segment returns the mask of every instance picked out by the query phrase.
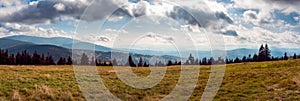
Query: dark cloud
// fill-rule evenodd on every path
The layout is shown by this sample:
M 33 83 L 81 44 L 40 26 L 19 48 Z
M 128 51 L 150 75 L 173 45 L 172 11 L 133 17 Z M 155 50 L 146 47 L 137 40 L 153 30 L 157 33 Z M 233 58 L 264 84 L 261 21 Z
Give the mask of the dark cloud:
M 82 17 L 81 15 L 81 20 L 91 21 L 104 19 L 105 18 L 108 16 L 111 16 L 113 12 L 117 10 L 119 8 L 119 4 L 116 3 L 112 0 L 94 0 L 94 2 L 92 2 L 92 4 L 88 6 L 88 9 L 87 7 L 84 13 Z
M 149 32 L 151 33 L 147 33 L 146 37 L 152 38 L 155 39 L 163 39 L 160 41 L 166 41 L 170 42 L 174 41 L 174 38 L 170 36 L 163 36 L 155 33 Z
M 174 7 L 173 13 L 172 11 L 168 16 L 169 16 L 174 19 L 177 20 L 183 19 L 184 20 L 189 24 L 194 25 L 198 25 L 200 27 L 208 27 L 212 25 L 216 24 L 217 21 L 222 20 L 223 20 L 231 24 L 233 23 L 233 20 L 227 15 L 223 12 L 210 12 L 198 10 L 193 9 L 189 9 L 188 7 L 183 8 L 179 7 Z
M 14 12 L 11 14 L 3 16 L 0 16 L 0 22 L 19 22 L 27 24 L 34 24 L 45 23 L 50 22 L 51 23 L 56 21 L 58 17 L 62 16 L 66 16 L 78 19 L 80 18 L 82 14 L 88 6 L 88 4 L 93 0 L 87 0 L 86 2 L 82 2 L 78 0 L 73 1 L 63 0 L 46 0 L 42 1 L 38 1 L 37 3 L 26 6 L 28 7 L 23 8 L 18 11 Z M 90 6 L 88 7 L 93 8 L 94 6 L 94 11 L 90 11 L 86 13 L 91 15 L 86 15 L 85 20 L 91 20 L 102 19 L 108 15 L 107 12 L 112 8 L 117 8 L 117 7 L 116 3 L 115 5 L 112 0 L 95 0 L 95 2 Z M 56 4 L 60 4 L 60 7 L 63 7 L 63 9 L 59 9 L 54 5 L 58 5 Z
M 189 12 L 183 8 L 179 7 L 177 7 L 175 6 L 173 10 L 174 11 L 166 15 L 176 20 L 182 20 L 186 21 L 187 24 L 196 25 L 200 26 L 199 27 L 203 26 L 196 20 L 195 16 L 194 16 Z
M 59 18 L 64 16 L 76 19 L 79 19 L 87 21 L 92 21 L 105 19 L 106 17 L 111 16 L 114 11 L 114 16 L 121 16 L 138 17 L 143 16 L 147 14 L 146 12 L 150 12 L 147 7 L 152 6 L 159 6 L 160 4 L 156 5 L 152 4 L 153 0 L 131 0 L 131 3 L 129 5 L 121 6 L 113 0 L 76 0 L 72 1 L 68 0 L 42 0 L 44 1 L 39 1 L 31 4 L 11 14 L 3 16 L 0 16 L 0 22 L 18 23 L 31 24 L 36 24 L 51 23 L 56 22 Z M 182 21 L 182 24 L 203 27 L 214 25 L 218 19 L 222 19 L 229 23 L 233 23 L 233 20 L 227 15 L 223 12 L 210 12 L 192 9 L 185 7 L 174 6 L 172 11 L 169 12 L 168 10 L 158 11 L 156 12 L 165 12 L 166 16 L 178 21 Z M 132 2 L 138 2 L 136 4 Z M 138 7 L 136 8 L 130 8 L 133 7 Z M 136 6 L 132 6 L 132 4 Z
M 232 30 L 227 30 L 226 32 L 222 32 L 223 35 L 234 36 L 238 36 L 238 33 L 236 31 Z
M 228 16 L 228 15 L 223 12 L 216 12 L 215 14 L 217 18 L 224 20 L 229 23 L 231 24 L 235 22 Z
M 300 1 L 298 0 L 265 0 L 265 2 L 274 3 L 282 4 L 286 4 L 291 5 L 300 4 Z
M 102 37 L 104 36 L 100 37 L 99 36 L 99 41 L 107 42 L 111 40 L 110 39 L 106 37 Z

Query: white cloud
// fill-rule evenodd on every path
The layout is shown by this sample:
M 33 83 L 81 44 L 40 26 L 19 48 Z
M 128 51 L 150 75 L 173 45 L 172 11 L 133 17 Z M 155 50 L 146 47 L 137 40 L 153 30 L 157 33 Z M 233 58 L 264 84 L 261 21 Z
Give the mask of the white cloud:
M 146 35 L 146 37 L 153 39 L 155 39 L 156 42 L 161 43 L 169 43 L 174 41 L 174 38 L 170 36 L 166 36 L 151 32 L 148 32 Z
M 288 14 L 294 12 L 298 12 L 296 13 L 300 14 L 299 8 L 300 2 L 299 0 L 233 0 L 234 2 L 234 3 L 233 7 L 236 8 L 252 9 L 256 9 L 259 10 L 258 18 L 259 16 L 262 19 L 273 19 L 273 12 L 276 10 L 280 11 L 286 14 Z
M 294 20 L 299 22 L 300 21 L 300 17 L 299 16 L 295 16 L 297 17 L 294 17 Z
M 65 5 L 61 3 L 58 3 L 56 4 L 52 7 L 56 8 L 57 11 L 65 11 Z
M 234 46 L 237 48 L 258 47 L 256 46 L 262 44 L 266 43 L 270 44 L 272 46 L 290 48 L 300 48 L 299 46 L 300 42 L 300 33 L 291 31 L 286 31 L 279 33 L 275 33 L 260 27 L 254 27 L 250 29 L 243 27 L 245 26 L 240 25 L 236 26 L 237 25 L 229 25 L 231 26 L 227 26 L 226 29 L 230 29 L 232 30 L 239 31 L 239 36 L 235 37 L 229 37 L 225 36 L 225 41 L 227 45 Z
M 243 18 L 244 16 L 245 21 L 253 23 L 258 23 L 260 19 L 258 16 L 258 15 L 255 11 L 251 10 L 247 10 L 249 11 L 245 11 L 243 14 Z
M 127 31 L 123 29 L 119 30 L 115 29 L 106 29 L 105 28 L 104 33 L 109 34 L 119 34 L 122 33 L 120 34 L 125 33 L 129 33 Z
M 49 37 L 71 37 L 65 32 L 60 30 L 50 29 L 52 28 L 46 29 L 29 25 L 20 24 L 14 23 L 5 23 L 1 25 L 0 30 L 0 37 L 3 37 L 17 35 L 27 35 L 32 36 Z
M 0 0 L 0 4 L 4 6 L 11 6 L 15 5 L 16 6 L 21 5 L 25 2 L 27 2 L 27 0 Z

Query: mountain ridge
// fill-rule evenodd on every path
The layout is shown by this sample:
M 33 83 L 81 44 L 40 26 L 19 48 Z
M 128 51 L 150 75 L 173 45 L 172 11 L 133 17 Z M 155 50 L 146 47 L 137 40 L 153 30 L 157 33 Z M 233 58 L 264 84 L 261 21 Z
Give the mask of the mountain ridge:
M 84 42 L 78 40 L 74 40 L 69 38 L 61 37 L 57 37 L 47 38 L 43 37 L 31 36 L 20 35 L 18 36 L 11 36 L 2 38 L 0 39 L 5 39 L 16 40 L 16 41 L 19 45 L 22 41 L 27 44 L 37 44 L 39 45 L 46 44 L 58 46 L 69 49 L 73 49 L 80 50 L 80 49 L 87 50 L 91 50 L 90 48 L 95 46 L 95 51 L 99 51 L 108 52 L 112 51 L 125 52 L 129 52 L 123 49 L 113 49 L 103 46 L 97 45 L 92 43 Z M 234 58 L 238 57 L 241 58 L 244 56 L 248 57 L 250 53 L 251 56 L 258 52 L 258 49 L 238 48 L 239 49 L 227 50 L 226 49 L 227 57 L 230 58 Z M 165 51 L 145 50 L 141 50 L 131 49 L 130 52 L 131 53 L 149 55 L 155 55 L 162 56 L 167 55 L 171 56 L 180 57 L 177 51 Z M 272 55 L 277 57 L 279 56 L 283 56 L 284 52 L 286 52 L 290 55 L 294 55 L 292 54 L 295 53 L 299 54 L 300 49 L 296 48 L 292 49 L 284 48 L 270 47 Z M 207 51 L 199 50 L 200 51 L 192 50 L 188 50 L 180 52 L 183 59 L 188 57 L 190 53 L 193 53 L 194 55 L 199 54 L 198 58 L 209 57 L 211 57 L 211 51 Z M 217 55 L 222 50 L 214 50 L 214 51 Z M 73 44 L 73 41 L 78 42 L 75 44 Z M 78 46 L 75 48 L 73 48 L 73 45 Z

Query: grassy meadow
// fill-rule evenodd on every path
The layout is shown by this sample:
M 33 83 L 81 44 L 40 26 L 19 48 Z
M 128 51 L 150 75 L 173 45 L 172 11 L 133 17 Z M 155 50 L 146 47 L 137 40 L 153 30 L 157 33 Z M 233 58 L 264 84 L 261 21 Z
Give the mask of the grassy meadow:
M 300 60 L 289 60 L 287 61 L 278 61 L 254 63 L 231 64 L 227 65 L 224 79 L 220 88 L 214 100 L 218 101 L 221 100 L 294 100 L 300 100 Z M 72 100 L 85 100 L 77 84 L 72 66 L 0 66 L 0 100 L 56 100 L 63 100 L 67 101 Z M 168 67 L 168 68 L 164 78 L 158 85 L 150 89 L 146 89 L 142 90 L 133 88 L 127 85 L 118 79 L 112 67 L 98 67 L 99 73 L 105 84 L 113 94 L 123 100 L 142 100 L 149 101 L 158 100 L 163 98 L 171 92 L 175 86 L 180 76 L 181 67 L 177 66 Z M 210 71 L 210 67 L 206 66 L 201 66 L 200 69 L 199 79 L 195 90 L 189 100 L 199 100 L 203 92 L 208 79 Z M 144 77 L 150 74 L 150 68 L 133 68 L 134 73 Z

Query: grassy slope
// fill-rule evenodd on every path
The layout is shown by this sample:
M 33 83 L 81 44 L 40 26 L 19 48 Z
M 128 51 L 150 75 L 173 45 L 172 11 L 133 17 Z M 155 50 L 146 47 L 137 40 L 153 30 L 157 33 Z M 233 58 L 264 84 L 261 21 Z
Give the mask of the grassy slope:
M 225 77 L 221 87 L 214 100 L 249 100 L 258 99 L 263 100 L 270 99 L 277 100 L 281 99 L 286 100 L 300 100 L 300 77 L 299 73 L 300 69 L 300 60 L 291 60 L 287 61 L 281 61 L 258 63 L 232 64 L 227 66 Z M 72 66 L 0 66 L 0 100 L 39 100 L 43 99 L 54 100 L 84 100 L 83 96 L 80 92 L 75 80 Z M 121 100 L 158 100 L 169 94 L 175 86 L 179 77 L 180 69 L 179 67 L 169 67 L 165 77 L 160 84 L 150 89 L 142 90 L 133 88 L 121 82 L 113 72 L 113 68 L 109 67 L 99 67 L 98 70 L 106 85 L 114 95 L 118 96 Z M 190 99 L 193 100 L 199 100 L 207 82 L 209 75 L 210 67 L 201 67 L 198 84 L 193 94 Z M 133 69 L 135 73 L 140 76 L 147 76 L 150 70 L 146 68 Z

